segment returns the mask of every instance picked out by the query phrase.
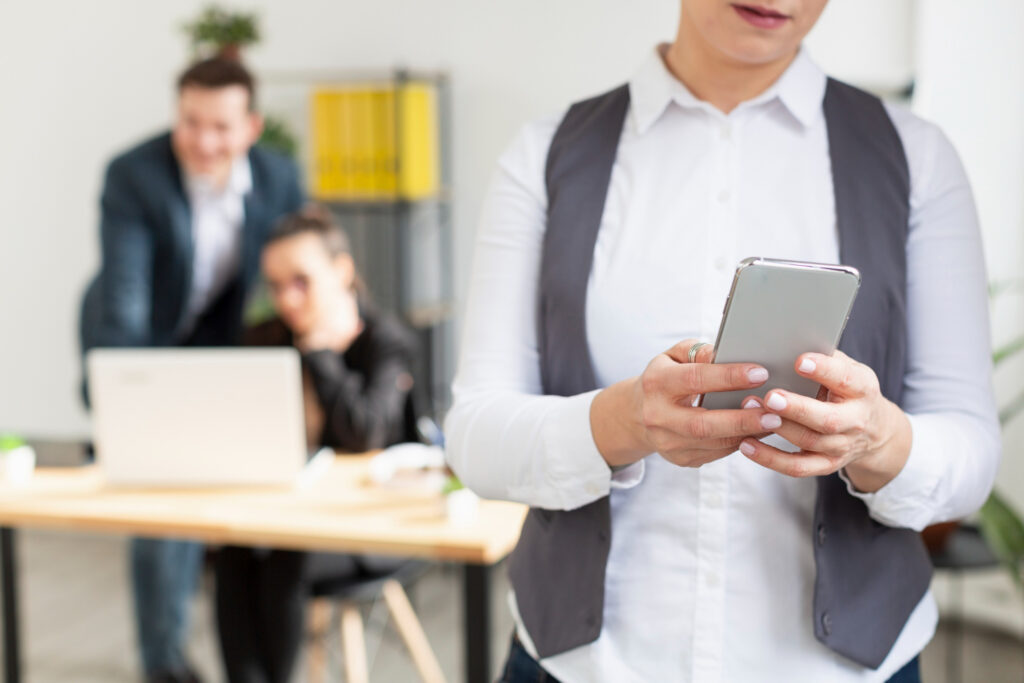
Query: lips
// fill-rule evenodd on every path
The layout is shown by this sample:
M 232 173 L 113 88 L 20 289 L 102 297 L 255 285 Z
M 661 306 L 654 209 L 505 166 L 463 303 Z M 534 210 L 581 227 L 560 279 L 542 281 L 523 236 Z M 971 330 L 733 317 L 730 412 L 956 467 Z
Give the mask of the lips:
M 756 5 L 734 4 L 732 6 L 739 16 L 752 25 L 758 28 L 765 29 L 775 29 L 784 25 L 791 17 L 774 10 Z

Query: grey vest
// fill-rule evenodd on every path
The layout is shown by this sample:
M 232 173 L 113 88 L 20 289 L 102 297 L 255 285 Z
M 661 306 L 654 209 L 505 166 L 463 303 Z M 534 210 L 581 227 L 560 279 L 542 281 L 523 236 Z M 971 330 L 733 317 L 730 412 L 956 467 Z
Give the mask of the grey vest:
M 885 397 L 900 404 L 906 360 L 906 270 L 905 247 L 908 228 L 910 183 L 906 158 L 897 132 L 878 98 L 830 78 L 824 100 L 842 263 L 859 268 L 863 282 L 839 348 L 876 371 Z M 544 393 L 571 396 L 597 388 L 586 335 L 585 300 L 593 253 L 620 136 L 629 106 L 628 86 L 622 86 L 603 95 L 573 105 L 559 125 L 549 150 L 546 169 L 548 212 L 541 267 L 538 308 L 539 350 Z M 887 527 L 871 519 L 863 502 L 849 494 L 837 474 L 819 478 L 813 525 L 809 530 L 817 568 L 812 617 L 816 638 L 834 651 L 866 667 L 877 668 L 889 652 L 909 616 L 929 586 L 932 565 L 917 532 Z M 523 525 L 521 539 L 510 560 L 510 573 L 521 617 L 542 659 L 596 640 L 601 631 L 606 567 L 611 531 L 609 499 L 605 497 L 574 511 L 531 509 Z

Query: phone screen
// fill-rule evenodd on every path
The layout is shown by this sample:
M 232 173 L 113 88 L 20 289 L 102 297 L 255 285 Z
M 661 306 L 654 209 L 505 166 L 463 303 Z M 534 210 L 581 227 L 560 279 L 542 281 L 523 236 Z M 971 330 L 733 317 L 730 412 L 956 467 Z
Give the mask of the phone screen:
M 837 347 L 859 287 L 860 275 L 856 269 L 847 266 L 758 258 L 747 258 L 739 264 L 724 309 L 715 348 L 714 363 L 753 362 L 763 366 L 769 371 L 769 381 L 754 390 L 707 393 L 699 404 L 707 408 L 740 408 L 744 398 L 751 395 L 763 396 L 772 389 L 779 388 L 810 396 L 816 396 L 819 385 L 797 374 L 794 367 L 798 356 L 806 351 L 831 355 Z

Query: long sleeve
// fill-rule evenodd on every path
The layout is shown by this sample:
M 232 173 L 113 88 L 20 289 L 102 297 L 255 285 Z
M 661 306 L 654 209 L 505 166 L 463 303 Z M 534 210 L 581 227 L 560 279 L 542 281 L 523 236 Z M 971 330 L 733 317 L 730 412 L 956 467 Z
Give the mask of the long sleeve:
M 389 319 L 367 321 L 367 327 L 344 357 L 332 351 L 316 351 L 305 354 L 303 359 L 312 379 L 317 396 L 324 413 L 323 441 L 326 445 L 352 451 L 362 451 L 384 447 L 400 440 L 405 430 L 406 404 L 412 383 L 410 370 L 412 344 L 405 330 Z
M 454 385 L 454 402 L 445 423 L 447 457 L 451 467 L 468 487 L 485 497 L 511 500 L 551 509 L 574 509 L 609 493 L 613 475 L 593 442 L 589 419 L 590 405 L 596 392 L 570 397 L 542 396 L 536 333 L 536 305 L 538 273 L 545 222 L 546 195 L 542 183 L 544 161 L 554 124 L 527 128 L 504 154 L 488 194 L 476 246 L 458 370 Z M 624 480 L 637 477 L 641 464 L 615 475 Z
M 142 207 L 132 185 L 133 181 L 125 165 L 116 160 L 107 169 L 101 201 L 101 223 L 100 227 L 102 262 L 102 268 L 99 286 L 99 315 L 93 318 L 100 329 L 90 331 L 89 337 L 99 346 L 149 346 L 151 341 L 151 312 L 154 247 L 152 231 L 146 223 Z
M 899 125 L 911 164 L 912 187 L 910 229 L 907 247 L 908 371 L 905 379 L 903 407 L 912 424 L 913 442 L 908 462 L 898 476 L 875 494 L 850 493 L 863 499 L 876 520 L 887 525 L 920 529 L 929 524 L 964 517 L 980 508 L 992 487 L 1000 457 L 999 427 L 991 383 L 991 349 L 985 267 L 975 207 L 967 176 L 952 146 L 937 128 L 918 119 L 901 118 L 899 110 L 891 112 Z

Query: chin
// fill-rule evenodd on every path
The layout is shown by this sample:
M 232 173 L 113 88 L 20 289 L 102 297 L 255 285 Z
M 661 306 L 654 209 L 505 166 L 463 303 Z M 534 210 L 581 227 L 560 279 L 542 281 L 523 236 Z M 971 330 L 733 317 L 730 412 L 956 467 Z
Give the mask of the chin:
M 220 161 L 210 162 L 204 161 L 202 162 L 188 161 L 184 165 L 190 174 L 198 176 L 208 176 L 213 177 L 221 175 L 224 170 L 230 166 Z
M 780 44 L 779 41 L 759 36 L 750 36 L 736 42 L 731 45 L 724 51 L 733 59 L 739 62 L 753 66 L 770 63 L 791 56 L 798 47 L 787 44 Z

